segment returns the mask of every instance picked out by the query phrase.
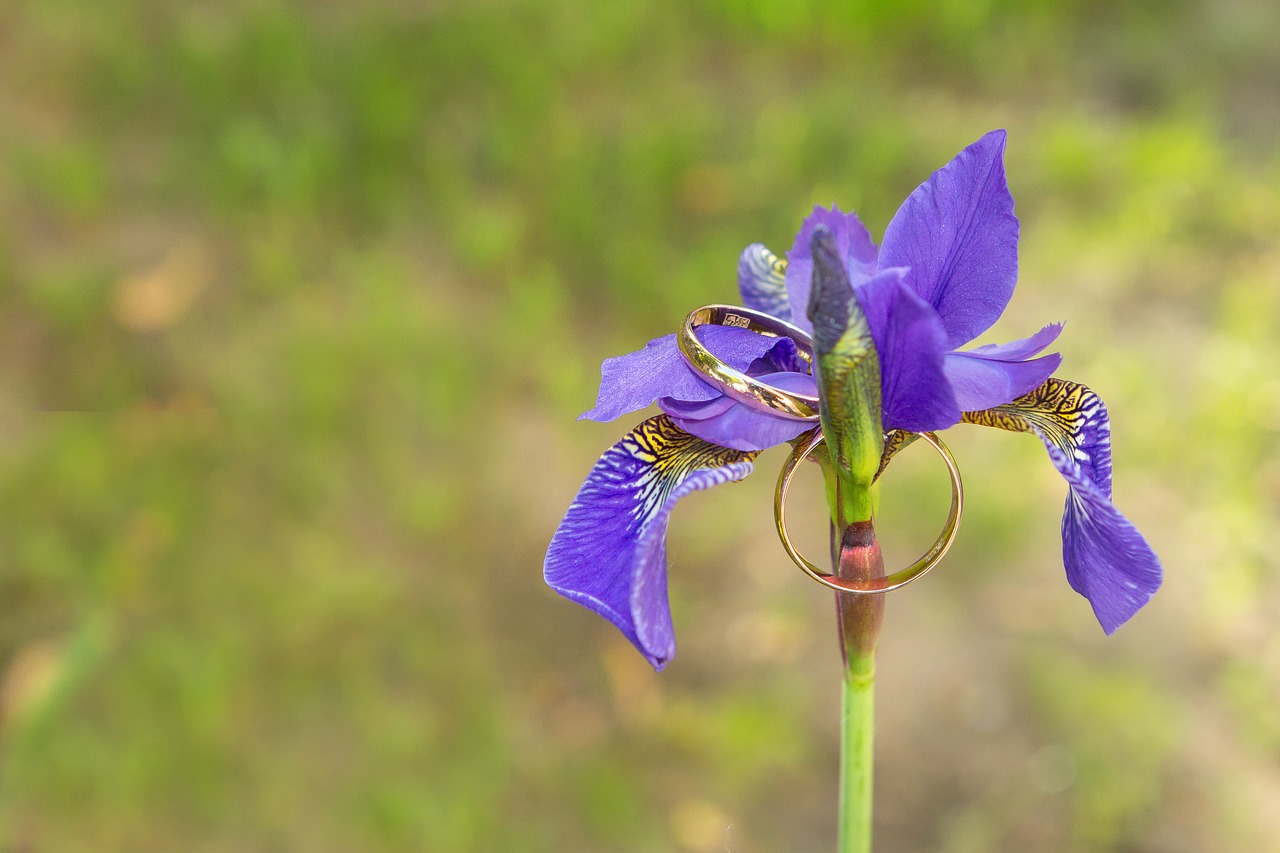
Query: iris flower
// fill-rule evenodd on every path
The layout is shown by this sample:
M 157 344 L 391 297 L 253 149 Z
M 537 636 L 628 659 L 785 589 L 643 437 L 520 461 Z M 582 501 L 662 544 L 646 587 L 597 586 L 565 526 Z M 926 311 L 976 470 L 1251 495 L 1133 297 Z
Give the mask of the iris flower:
M 1062 357 L 1040 354 L 1058 338 L 1062 324 L 1050 324 L 1024 340 L 961 350 L 998 320 L 1015 291 L 1019 228 L 1003 167 L 1005 132 L 995 130 L 973 143 L 911 193 L 890 222 L 879 248 L 855 214 L 818 207 L 805 220 L 784 262 L 758 243 L 743 251 L 737 271 L 743 304 L 812 331 L 805 309 L 816 268 L 811 246 L 815 233 L 828 232 L 841 268 L 817 270 L 850 286 L 868 321 L 881 367 L 882 423 L 890 438 L 969 423 L 1034 434 L 1069 487 L 1062 524 L 1064 562 L 1069 584 L 1090 603 L 1103 630 L 1109 635 L 1145 604 L 1161 584 L 1162 567 L 1146 540 L 1111 503 L 1110 425 L 1107 410 L 1096 394 L 1083 385 L 1051 377 Z M 684 361 L 673 334 L 652 340 L 644 349 L 604 361 L 597 405 L 580 417 L 606 422 L 656 403 L 663 413 L 645 420 L 602 455 L 583 484 L 551 541 L 543 572 L 550 587 L 612 621 L 657 670 L 672 660 L 675 644 L 667 593 L 665 537 L 671 508 L 687 493 L 746 478 L 759 451 L 795 439 L 816 424 L 764 413 L 725 396 Z M 816 381 L 793 341 L 734 327 L 700 327 L 701 342 L 728 365 L 786 391 L 817 395 Z M 904 442 L 889 440 L 885 447 L 899 449 Z

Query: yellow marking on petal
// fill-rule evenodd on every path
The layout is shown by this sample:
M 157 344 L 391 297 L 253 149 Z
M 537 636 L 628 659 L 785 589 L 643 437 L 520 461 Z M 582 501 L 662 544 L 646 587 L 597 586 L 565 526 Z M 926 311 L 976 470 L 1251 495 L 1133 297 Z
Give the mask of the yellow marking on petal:
M 636 479 L 641 494 L 634 513 L 638 518 L 643 518 L 660 506 L 672 490 L 692 472 L 699 469 L 723 467 L 737 462 L 753 460 L 759 453 L 734 450 L 705 441 L 680 429 L 664 414 L 646 420 L 629 432 L 620 442 L 630 456 L 645 464 L 650 470 Z
M 1100 398 L 1088 386 L 1059 379 L 1051 378 L 1037 388 L 1007 404 L 982 411 L 963 413 L 961 422 L 1018 432 L 1043 432 L 1052 441 L 1067 452 L 1073 452 L 1076 437 L 1092 418 L 1096 417 L 1102 405 Z
M 1110 426 L 1106 408 L 1100 397 L 1086 386 L 1059 379 L 1049 379 L 1035 390 L 1007 404 L 984 411 L 963 413 L 962 422 L 1019 432 L 1037 433 L 1087 469 L 1087 474 L 1106 494 L 1110 494 L 1111 471 Z

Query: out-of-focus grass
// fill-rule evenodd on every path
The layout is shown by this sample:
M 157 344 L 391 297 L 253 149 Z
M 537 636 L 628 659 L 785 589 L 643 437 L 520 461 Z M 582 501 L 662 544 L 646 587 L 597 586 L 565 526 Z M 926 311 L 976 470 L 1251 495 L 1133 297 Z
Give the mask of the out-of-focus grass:
M 877 235 L 911 187 L 986 129 L 1009 127 L 1008 171 L 1023 225 L 1020 291 L 994 337 L 1008 339 L 1065 318 L 1063 375 L 1093 384 L 1114 413 L 1117 500 L 1166 559 L 1167 587 L 1133 624 L 1106 641 L 1062 578 L 1055 537 L 1063 487 L 1032 441 L 962 430 L 952 440 L 968 478 L 971 512 L 948 568 L 890 602 L 881 666 L 878 841 L 890 850 L 1254 849 L 1277 836 L 1280 670 L 1278 586 L 1280 226 L 1273 4 L 1018 2 L 812 3 L 724 0 L 691 8 L 655 3 L 308 4 L 49 1 L 6 8 L 0 29 L 0 511 L 0 840 L 13 849 L 780 850 L 831 846 L 838 670 L 828 597 L 789 570 L 769 531 L 769 482 L 779 457 L 762 456 L 759 480 L 688 499 L 671 527 L 672 598 L 682 650 L 669 671 L 655 676 L 606 623 L 545 591 L 538 574 L 546 541 L 593 459 L 627 427 L 573 422 L 592 400 L 597 362 L 671 329 L 692 305 L 733 298 L 736 252 L 759 239 L 782 251 L 813 202 L 855 207 Z M 907 455 L 887 491 L 882 532 L 891 555 L 907 555 L 930 535 L 942 499 L 933 469 Z

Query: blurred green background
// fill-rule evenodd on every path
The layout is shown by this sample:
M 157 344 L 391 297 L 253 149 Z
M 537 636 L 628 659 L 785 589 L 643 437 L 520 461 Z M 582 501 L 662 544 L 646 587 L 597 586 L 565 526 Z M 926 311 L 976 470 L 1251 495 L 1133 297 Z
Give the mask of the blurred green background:
M 971 508 L 945 568 L 890 599 L 880 661 L 877 830 L 879 850 L 1266 850 L 1280 838 L 1280 334 L 1280 7 L 1270 0 L 998 0 L 625 2 L 204 2 L 44 0 L 0 7 L 0 850 L 818 851 L 833 845 L 839 666 L 830 596 L 789 565 L 771 531 L 771 493 L 783 451 L 765 453 L 747 483 L 688 498 L 674 517 L 669 546 L 679 655 L 659 676 L 602 620 L 541 585 L 543 549 L 591 463 L 633 423 L 574 422 L 594 402 L 599 362 L 671 330 L 694 305 L 734 299 L 736 254 L 753 240 L 783 251 L 814 202 L 855 208 L 878 238 L 901 199 L 985 130 L 1009 128 L 1008 174 L 1023 225 L 1019 292 L 988 340 L 1008 340 L 1065 319 L 1063 376 L 1089 382 L 1113 410 L 1117 501 L 1165 559 L 1167 585 L 1143 613 L 1109 640 L 1062 576 L 1058 530 L 1064 486 L 1031 438 L 960 427 L 947 436 L 967 478 Z M 913 558 L 945 512 L 945 481 L 923 450 L 895 462 L 880 529 L 891 563 Z M 821 549 L 821 491 L 816 478 L 794 498 Z

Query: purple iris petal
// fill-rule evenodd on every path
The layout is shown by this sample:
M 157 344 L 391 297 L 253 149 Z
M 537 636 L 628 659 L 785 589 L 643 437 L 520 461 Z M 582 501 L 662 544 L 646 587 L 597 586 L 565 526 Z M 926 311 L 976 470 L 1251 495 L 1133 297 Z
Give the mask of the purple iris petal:
M 885 429 L 900 429 L 916 432 L 944 429 L 960 421 L 961 412 L 944 371 L 946 333 L 936 312 L 905 284 L 905 269 L 885 269 L 854 288 L 855 295 L 868 320 L 879 358 L 881 370 L 882 419 Z
M 907 283 L 938 311 L 948 335 L 949 350 L 976 338 L 999 318 L 1012 296 L 1017 276 L 1018 219 L 1013 215 L 1013 201 L 1006 182 L 1002 159 L 1007 134 L 999 129 L 983 136 L 913 191 L 889 223 L 881 250 L 880 265 L 909 267 Z
M 677 347 L 676 336 L 672 334 L 650 341 L 643 350 L 607 359 L 602 364 L 602 379 L 595 408 L 582 414 L 579 418 L 604 422 L 647 407 L 661 396 L 688 401 L 712 400 L 721 395 L 718 390 L 701 379 L 701 374 L 689 366 Z M 773 347 L 779 340 L 741 328 L 722 326 L 706 326 L 696 332 L 704 345 L 722 360 L 737 370 L 742 370 Z
M 1095 487 L 1109 500 L 1112 495 L 1112 455 L 1109 413 L 1100 396 L 1085 386 L 1055 379 L 1046 383 L 1043 389 L 1050 392 L 1040 409 L 1052 411 L 1053 416 L 1038 423 L 1042 436 L 1047 436 L 1065 453 L 1070 455 Z
M 744 249 L 740 256 L 738 267 L 739 288 L 745 307 L 764 312 L 787 321 L 792 319 L 785 283 L 785 265 L 774 254 L 761 244 L 755 243 Z
M 669 513 L 679 499 L 694 491 L 745 478 L 751 471 L 753 454 L 727 450 L 681 432 L 663 415 L 644 421 L 598 460 L 551 540 L 544 566 L 544 579 L 554 590 L 611 620 L 656 669 L 662 669 L 674 656 L 675 644 L 667 595 L 665 540 Z
M 1162 566 L 1148 543 L 1136 529 L 1112 504 L 1107 493 L 1089 478 L 1079 463 L 1041 433 L 1041 438 L 1055 466 L 1067 481 L 1070 489 L 1062 522 L 1064 562 L 1070 586 L 1089 601 L 1102 628 L 1109 635 L 1130 618 L 1152 597 L 1162 583 Z
M 658 404 L 664 413 L 668 414 L 678 423 L 682 420 L 705 420 L 722 414 L 739 403 L 732 398 L 723 395 L 714 399 L 705 401 L 683 401 L 670 398 L 660 398 Z
M 1004 344 L 988 344 L 966 351 L 966 355 L 980 356 L 984 358 L 1011 361 L 1025 360 L 1038 354 L 1057 340 L 1063 329 L 1064 323 L 1053 323 L 1045 326 L 1030 337 Z
M 834 206 L 830 209 L 815 207 L 811 215 L 805 219 L 792 247 L 787 254 L 788 264 L 785 276 L 786 287 L 791 313 L 791 321 L 806 332 L 813 331 L 807 313 L 813 270 L 811 242 L 814 230 L 820 226 L 828 228 L 833 236 L 838 255 L 843 262 L 850 281 L 855 284 L 875 273 L 877 251 L 868 231 L 854 213 L 844 214 Z
M 1008 361 L 984 357 L 976 352 L 951 352 L 945 357 L 944 370 L 953 390 L 960 410 L 975 411 L 1002 405 L 1039 387 L 1061 364 L 1061 355 L 1055 354 L 1027 361 Z
M 1066 479 L 1070 488 L 1063 520 L 1064 561 L 1071 586 L 1088 599 L 1108 635 L 1133 615 L 1160 586 L 1162 571 L 1160 563 L 1145 540 L 1111 503 L 1111 456 L 1109 416 L 1100 397 L 1084 385 L 1051 378 L 1030 393 L 987 411 L 965 412 L 965 422 L 1036 434 L 1044 443 L 1056 468 Z
M 1054 354 L 1038 359 L 1030 358 L 1041 352 L 1058 338 L 1063 328 L 1062 322 L 1047 325 L 1030 337 L 1005 344 L 989 344 L 966 351 L 948 353 L 944 367 L 960 407 L 963 411 L 977 411 L 1003 405 L 1040 387 L 1061 364 L 1061 355 Z
M 681 404 L 677 401 L 660 400 L 660 407 L 684 430 L 709 442 L 742 451 L 758 451 L 786 442 L 815 427 L 817 422 L 772 415 L 726 397 L 721 400 L 694 404 Z M 793 372 L 780 372 L 756 376 L 761 381 L 783 390 L 814 396 L 818 393 L 816 383 L 812 376 Z

